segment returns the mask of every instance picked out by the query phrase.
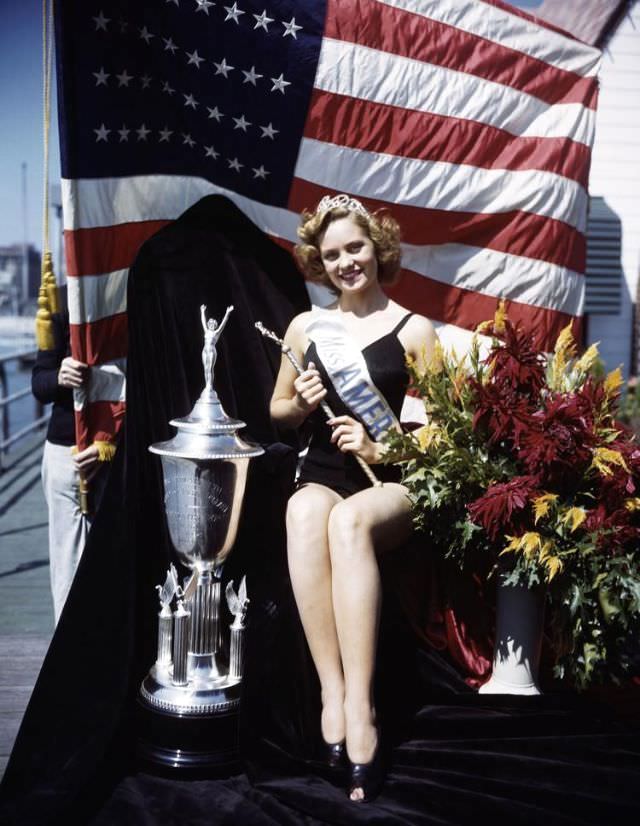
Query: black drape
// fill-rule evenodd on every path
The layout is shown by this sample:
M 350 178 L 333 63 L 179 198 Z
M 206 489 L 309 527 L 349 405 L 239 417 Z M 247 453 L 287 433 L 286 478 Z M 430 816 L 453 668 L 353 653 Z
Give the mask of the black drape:
M 490 817 L 494 823 L 603 823 L 640 813 L 637 797 L 640 780 L 639 713 L 619 719 L 615 704 L 597 704 L 566 693 L 534 698 L 485 698 L 472 692 L 446 656 L 418 647 L 390 586 L 386 589 L 376 679 L 377 702 L 390 761 L 389 777 L 379 800 L 363 807 L 349 802 L 340 783 L 318 771 L 311 746 L 318 734 L 318 689 L 288 585 L 284 544 L 284 509 L 292 484 L 295 453 L 274 430 L 268 415 L 268 403 L 280 357 L 276 347 L 253 331 L 257 319 L 282 334 L 290 317 L 307 306 L 306 291 L 288 253 L 262 235 L 228 200 L 211 195 L 145 244 L 129 276 L 130 344 L 126 430 L 73 587 L 35 689 L 2 785 L 2 822 L 21 824 L 77 823 L 112 824 L 337 824 L 358 823 L 405 824 L 470 823 Z M 159 462 L 146 451 L 149 444 L 171 436 L 170 418 L 187 414 L 202 388 L 200 303 L 219 319 L 228 303 L 236 306 L 219 344 L 215 383 L 227 412 L 247 422 L 247 435 L 267 447 L 265 457 L 252 461 L 238 539 L 224 571 L 227 578 L 247 573 L 251 602 L 240 725 L 244 773 L 230 779 L 187 781 L 152 777 L 135 771 L 132 709 L 138 686 L 155 656 L 157 602 L 153 585 L 162 581 L 170 558 L 163 513 Z

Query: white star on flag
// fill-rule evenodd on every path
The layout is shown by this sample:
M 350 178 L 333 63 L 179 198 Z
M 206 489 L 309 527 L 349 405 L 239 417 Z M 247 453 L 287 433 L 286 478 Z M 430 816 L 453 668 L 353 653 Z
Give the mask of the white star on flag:
M 266 176 L 271 173 L 264 169 L 263 165 L 262 165 L 258 168 L 254 168 L 253 170 L 254 174 L 254 178 L 257 178 L 266 179 Z
M 217 106 L 212 108 L 207 107 L 209 113 L 208 117 L 209 119 L 213 118 L 220 124 L 222 117 L 224 117 L 224 113 L 220 112 Z
M 247 127 L 251 125 L 251 123 L 247 121 L 243 115 L 239 118 L 233 118 L 235 125 L 234 129 L 241 129 L 245 132 L 247 131 Z
M 239 26 L 239 16 L 245 13 L 244 11 L 238 8 L 237 3 L 234 2 L 233 6 L 229 7 L 225 6 L 225 11 L 227 12 L 227 16 L 225 18 L 225 22 L 230 19 L 233 19 Z
M 125 68 L 122 73 L 115 75 L 119 82 L 119 87 L 128 87 L 129 82 L 135 77 L 128 74 Z
M 195 110 L 199 104 L 195 99 L 192 94 L 187 95 L 183 94 L 185 101 L 184 105 L 192 108 Z
M 146 26 L 139 30 L 140 34 L 140 39 L 143 39 L 148 46 L 150 41 L 155 35 L 149 32 Z
M 162 38 L 165 45 L 164 51 L 170 50 L 172 55 L 178 49 L 177 45 L 173 41 L 171 37 L 169 38 Z
M 215 150 L 213 146 L 205 146 L 205 149 L 206 153 L 205 157 L 211 157 L 215 160 L 219 157 L 219 153 Z
M 216 4 L 208 0 L 196 0 L 197 9 L 196 7 L 196 13 L 201 12 L 205 12 L 208 17 L 209 13 L 209 8 Z
M 252 14 L 257 21 L 253 28 L 256 29 L 262 27 L 266 31 L 268 31 L 268 24 L 274 20 L 274 18 L 269 18 L 266 13 L 266 8 L 261 15 Z
M 291 21 L 288 23 L 281 21 L 283 26 L 285 27 L 285 31 L 282 36 L 285 37 L 290 34 L 294 39 L 297 39 L 297 33 L 295 33 L 303 28 L 295 23 L 295 17 L 292 17 Z
M 97 129 L 92 130 L 96 133 L 96 142 L 102 141 L 107 142 L 108 138 L 108 134 L 109 134 L 111 130 L 105 127 L 104 123 Z
M 276 91 L 280 91 L 283 95 L 285 92 L 285 87 L 292 84 L 289 82 L 284 80 L 282 72 L 278 78 L 270 78 L 273 84 L 271 92 Z
M 127 29 L 129 24 L 128 23 L 125 19 L 121 17 L 118 21 L 120 33 L 125 33 Z
M 224 57 L 220 63 L 214 63 L 216 70 L 215 75 L 223 74 L 226 80 L 229 72 L 236 68 L 226 63 L 226 59 Z
M 117 130 L 120 137 L 120 142 L 127 141 L 128 141 L 128 137 L 131 130 L 127 128 L 125 124 L 123 122 L 122 128 L 118 130 Z
M 165 1 L 166 4 L 170 3 L 174 3 L 178 8 L 179 6 L 179 0 L 165 0 Z
M 189 145 L 190 149 L 191 148 L 195 145 L 195 141 L 192 139 L 190 134 L 186 133 L 182 133 L 183 139 L 183 146 L 184 144 Z
M 149 88 L 152 78 L 152 77 L 146 74 L 141 77 L 142 89 L 145 89 Z
M 173 131 L 168 129 L 169 128 L 165 125 L 164 129 L 159 131 L 160 137 L 159 142 L 169 142 L 170 137 L 173 133 Z
M 196 68 L 200 69 L 200 63 L 205 62 L 205 60 L 198 55 L 197 49 L 192 53 L 186 53 L 189 59 L 188 64 L 192 64 L 196 65 Z
M 95 31 L 102 30 L 106 32 L 108 23 L 111 19 L 105 17 L 103 12 L 101 9 L 98 17 L 91 18 L 95 21 L 96 26 Z
M 138 136 L 138 141 L 146 141 L 147 137 L 151 130 L 147 128 L 145 124 L 143 123 L 140 128 L 135 130 Z
M 255 66 L 252 66 L 249 71 L 243 70 L 242 71 L 245 77 L 243 82 L 245 83 L 249 82 L 256 86 L 256 80 L 264 76 L 261 74 L 257 74 L 255 70 Z
M 99 71 L 92 73 L 96 79 L 96 86 L 104 85 L 107 86 L 107 80 L 110 76 L 110 74 L 105 72 L 102 66 Z
M 167 93 L 167 94 L 171 95 L 176 91 L 169 84 L 166 80 L 163 84 L 162 91 Z
M 258 127 L 262 130 L 261 138 L 267 137 L 273 140 L 275 135 L 279 133 L 280 130 L 276 130 L 273 126 L 271 122 L 266 127 L 262 126 Z
M 239 163 L 238 159 L 234 157 L 234 159 L 228 161 L 229 165 L 230 168 L 234 169 L 238 172 L 240 172 L 240 170 L 243 165 L 244 164 Z

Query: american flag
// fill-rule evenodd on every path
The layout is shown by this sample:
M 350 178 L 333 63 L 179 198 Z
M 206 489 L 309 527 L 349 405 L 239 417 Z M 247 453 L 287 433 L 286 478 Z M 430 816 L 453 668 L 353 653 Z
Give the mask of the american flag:
M 541 345 L 548 345 L 564 325 L 582 315 L 588 173 L 594 130 L 600 52 L 498 0 L 282 0 L 159 0 L 135 3 L 118 0 L 58 0 L 56 24 L 65 234 L 73 356 L 92 365 L 93 379 L 88 397 L 77 404 L 79 444 L 114 438 L 124 411 L 124 370 L 127 348 L 126 287 L 128 270 L 142 242 L 207 194 L 226 194 L 258 226 L 287 248 L 295 242 L 299 211 L 314 206 L 325 193 L 348 192 L 371 208 L 389 207 L 403 228 L 403 277 L 391 294 L 403 304 L 439 322 L 467 329 L 492 316 L 499 298 L 510 299 L 509 315 L 537 331 Z

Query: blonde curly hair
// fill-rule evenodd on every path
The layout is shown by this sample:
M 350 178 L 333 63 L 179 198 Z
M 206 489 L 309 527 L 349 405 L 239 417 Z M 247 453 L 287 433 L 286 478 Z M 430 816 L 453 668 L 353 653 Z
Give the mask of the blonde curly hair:
M 337 206 L 321 212 L 304 210 L 301 215 L 302 222 L 297 231 L 301 242 L 294 247 L 294 253 L 297 261 L 304 274 L 309 280 L 323 285 L 335 290 L 327 275 L 321 259 L 320 243 L 329 225 L 338 219 L 349 217 L 367 233 L 374 245 L 378 266 L 378 276 L 380 284 L 390 284 L 394 282 L 400 269 L 401 256 L 400 239 L 400 228 L 396 220 L 389 214 L 380 210 L 374 213 L 364 214 L 354 210 L 350 210 L 343 206 Z

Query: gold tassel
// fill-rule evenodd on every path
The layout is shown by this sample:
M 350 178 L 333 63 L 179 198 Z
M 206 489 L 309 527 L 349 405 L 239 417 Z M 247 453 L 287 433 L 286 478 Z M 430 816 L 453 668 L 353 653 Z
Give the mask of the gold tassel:
M 57 313 L 61 311 L 58 288 L 54 272 L 53 265 L 52 253 L 48 250 L 44 255 L 42 271 L 42 283 L 45 287 L 51 313 Z
M 114 457 L 116 451 L 116 447 L 113 443 L 105 441 L 95 441 L 94 444 L 98 449 L 99 461 L 104 462 L 111 461 Z
M 41 283 L 37 302 L 38 308 L 36 315 L 36 339 L 38 349 L 43 351 L 55 349 L 55 342 L 53 332 L 53 327 L 45 283 Z

